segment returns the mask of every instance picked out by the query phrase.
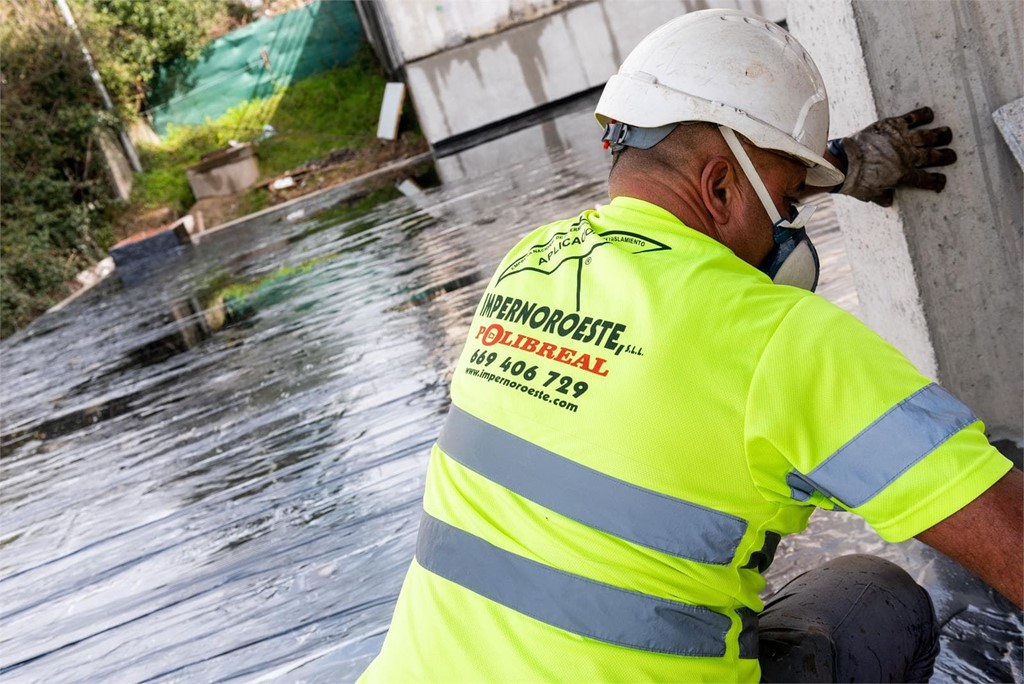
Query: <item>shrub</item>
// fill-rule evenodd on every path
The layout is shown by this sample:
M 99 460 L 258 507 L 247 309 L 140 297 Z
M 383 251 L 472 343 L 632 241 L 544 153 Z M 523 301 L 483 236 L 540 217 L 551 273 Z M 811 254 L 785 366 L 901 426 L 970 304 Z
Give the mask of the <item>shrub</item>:
M 4 201 L 0 205 L 0 333 L 6 335 L 42 311 L 64 291 L 63 283 L 85 265 L 101 257 L 111 235 L 108 218 L 110 195 L 96 137 L 100 129 L 113 123 L 111 117 L 103 112 L 77 42 L 50 4 L 29 3 L 24 6 L 8 5 L 0 22 L 0 148 L 0 185 Z

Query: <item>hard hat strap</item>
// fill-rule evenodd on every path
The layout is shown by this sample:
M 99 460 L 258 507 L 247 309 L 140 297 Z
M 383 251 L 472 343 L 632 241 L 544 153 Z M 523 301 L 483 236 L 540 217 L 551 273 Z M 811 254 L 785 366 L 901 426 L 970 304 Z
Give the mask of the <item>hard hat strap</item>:
M 778 224 L 782 219 L 758 172 L 732 129 L 720 125 L 719 129 L 728 145 L 771 219 L 774 224 Z
M 679 125 L 675 123 L 651 128 L 639 127 L 612 120 L 606 126 L 602 139 L 605 149 L 611 149 L 614 153 L 626 146 L 641 149 L 649 149 L 665 138 Z
M 815 205 L 807 204 L 800 207 L 789 217 L 784 219 L 778 211 L 769 193 L 760 176 L 733 130 L 725 126 L 719 125 L 718 127 L 725 140 L 773 223 L 773 227 L 794 230 L 803 228 L 806 224 L 816 209 Z

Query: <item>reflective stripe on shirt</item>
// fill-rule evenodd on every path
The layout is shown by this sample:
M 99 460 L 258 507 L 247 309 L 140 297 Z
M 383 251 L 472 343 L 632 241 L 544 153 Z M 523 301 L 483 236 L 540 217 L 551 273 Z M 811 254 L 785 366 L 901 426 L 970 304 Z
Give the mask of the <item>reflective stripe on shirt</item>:
M 622 481 L 558 455 L 479 419 L 453 405 L 438 441 L 439 448 L 450 458 L 490 480 L 535 503 L 588 526 L 637 544 L 683 558 L 709 564 L 729 565 L 747 528 L 746 521 L 738 517 Z
M 950 394 L 934 383 L 926 386 L 895 406 L 858 434 L 805 476 L 794 470 L 786 476 L 795 500 L 807 501 L 815 490 L 839 501 L 849 508 L 856 508 L 868 502 L 892 482 L 960 430 L 978 420 L 971 410 Z
M 635 649 L 684 656 L 721 657 L 726 653 L 726 636 L 732 622 L 728 616 L 697 606 L 624 589 L 568 573 L 507 551 L 424 513 L 417 544 L 416 560 L 424 569 L 517 612 L 571 633 Z M 742 625 L 740 640 L 742 658 L 756 658 L 756 614 L 744 609 L 739 613 Z

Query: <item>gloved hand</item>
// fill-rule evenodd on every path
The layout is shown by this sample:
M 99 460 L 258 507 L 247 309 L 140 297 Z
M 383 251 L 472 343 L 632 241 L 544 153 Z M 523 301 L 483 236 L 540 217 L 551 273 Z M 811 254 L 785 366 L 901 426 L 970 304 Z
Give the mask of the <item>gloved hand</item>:
M 896 187 L 904 186 L 940 191 L 946 186 L 945 174 L 925 171 L 924 167 L 946 166 L 955 162 L 957 157 L 952 148 L 936 149 L 951 143 L 952 133 L 950 127 L 942 127 L 912 130 L 934 120 L 934 113 L 930 108 L 924 107 L 897 117 L 882 119 L 846 138 L 830 141 L 829 150 L 842 161 L 845 155 L 846 167 L 846 179 L 837 192 L 865 201 L 870 201 L 886 207 L 892 204 Z

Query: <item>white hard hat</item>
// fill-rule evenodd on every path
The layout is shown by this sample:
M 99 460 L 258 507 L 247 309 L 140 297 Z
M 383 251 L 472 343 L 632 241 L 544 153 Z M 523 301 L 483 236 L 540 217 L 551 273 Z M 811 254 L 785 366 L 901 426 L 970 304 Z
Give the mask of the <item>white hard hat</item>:
M 602 127 L 614 122 L 632 127 L 652 129 L 689 121 L 711 122 L 736 130 L 758 147 L 783 153 L 798 159 L 808 166 L 807 185 L 833 187 L 843 181 L 843 174 L 824 159 L 829 123 L 827 94 L 821 77 L 809 54 L 785 29 L 756 15 L 738 10 L 706 10 L 688 13 L 656 29 L 638 44 L 604 88 L 595 113 Z

